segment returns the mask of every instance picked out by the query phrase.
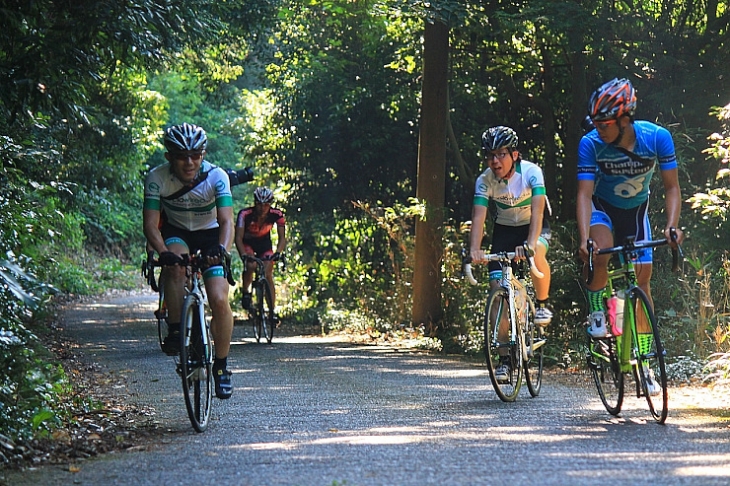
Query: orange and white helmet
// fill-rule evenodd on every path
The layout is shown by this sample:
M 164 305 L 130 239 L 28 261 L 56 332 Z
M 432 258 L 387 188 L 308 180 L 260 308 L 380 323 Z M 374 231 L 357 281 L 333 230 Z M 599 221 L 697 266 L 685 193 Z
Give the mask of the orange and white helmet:
M 624 115 L 633 116 L 636 108 L 637 98 L 632 84 L 625 78 L 620 79 L 615 78 L 597 89 L 591 96 L 589 103 L 589 115 L 592 120 L 599 121 L 614 119 L 618 118 Z

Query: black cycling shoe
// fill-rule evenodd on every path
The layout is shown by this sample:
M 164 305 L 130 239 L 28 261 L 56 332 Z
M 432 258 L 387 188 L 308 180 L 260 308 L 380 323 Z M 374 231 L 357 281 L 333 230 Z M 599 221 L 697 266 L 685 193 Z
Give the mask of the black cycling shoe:
M 180 352 L 180 335 L 179 331 L 170 331 L 161 344 L 161 348 L 164 353 L 170 356 L 177 356 Z
M 252 301 L 252 294 L 248 292 L 244 292 L 242 298 L 242 308 L 245 310 L 250 310 Z
M 231 397 L 233 389 L 231 378 L 232 373 L 230 371 L 222 369 L 214 370 L 215 394 L 220 399 L 227 399 Z

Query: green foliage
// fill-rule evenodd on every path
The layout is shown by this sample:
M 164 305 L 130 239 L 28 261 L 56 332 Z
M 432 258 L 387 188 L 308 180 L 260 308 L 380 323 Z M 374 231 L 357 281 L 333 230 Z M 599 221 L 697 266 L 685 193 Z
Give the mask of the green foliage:
M 714 109 L 712 113 L 721 121 L 723 128 L 721 133 L 715 133 L 710 136 L 711 146 L 704 151 L 719 163 L 719 168 L 714 179 L 715 188 L 708 184 L 707 192 L 696 192 L 689 200 L 692 204 L 692 208 L 699 211 L 709 222 L 711 226 L 716 226 L 717 234 L 726 234 L 730 228 L 728 224 L 728 215 L 730 211 L 730 168 L 728 164 L 730 160 L 730 103 L 721 108 Z
M 4 309 L 0 317 L 0 366 L 3 372 L 0 376 L 0 429 L 7 435 L 14 439 L 21 437 L 28 438 L 32 431 L 46 430 L 58 421 L 54 410 L 54 396 L 63 389 L 64 378 L 62 370 L 46 360 L 43 351 L 36 338 L 23 323 L 52 289 L 41 283 L 30 273 L 22 268 L 29 263 L 27 259 L 19 261 L 10 255 L 9 259 L 0 261 L 0 308 Z

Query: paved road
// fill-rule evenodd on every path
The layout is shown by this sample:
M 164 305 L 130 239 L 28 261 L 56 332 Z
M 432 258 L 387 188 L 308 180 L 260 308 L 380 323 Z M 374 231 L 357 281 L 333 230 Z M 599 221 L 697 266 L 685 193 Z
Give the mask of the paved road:
M 205 434 L 195 434 L 189 424 L 171 359 L 156 351 L 156 337 L 150 318 L 154 303 L 149 295 L 76 306 L 66 314 L 66 330 L 81 343 L 85 353 L 109 372 L 126 376 L 126 393 L 131 401 L 157 410 L 157 419 L 171 430 L 159 444 L 142 451 L 111 454 L 79 463 L 80 472 L 70 473 L 67 467 L 50 466 L 7 477 L 8 484 L 27 485 L 142 485 L 207 484 L 319 486 L 509 484 L 601 485 L 617 480 L 625 484 L 698 485 L 730 485 L 730 419 L 726 409 L 719 414 L 716 404 L 705 409 L 682 403 L 683 390 L 671 390 L 676 402 L 664 427 L 649 421 L 644 402 L 629 398 L 622 418 L 608 416 L 589 383 L 574 385 L 568 380 L 548 377 L 540 397 L 531 400 L 525 390 L 515 404 L 502 403 L 490 388 L 485 367 L 456 358 L 434 356 L 391 347 L 356 345 L 333 338 L 291 336 L 276 338 L 273 345 L 254 344 L 246 327 L 236 327 L 230 361 L 236 389 L 230 401 L 214 401 L 213 421 Z

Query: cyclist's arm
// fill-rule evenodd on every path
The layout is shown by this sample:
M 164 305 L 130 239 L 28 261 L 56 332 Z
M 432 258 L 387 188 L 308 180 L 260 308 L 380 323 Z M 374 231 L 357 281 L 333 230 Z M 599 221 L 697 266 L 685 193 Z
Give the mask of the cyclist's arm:
M 681 244 L 683 237 L 683 233 L 679 227 L 679 220 L 681 208 L 681 191 L 678 179 L 678 170 L 676 169 L 665 170 L 661 171 L 665 192 L 665 206 L 667 218 L 667 223 L 664 232 L 665 238 L 670 239 L 669 228 L 675 228 L 677 233 L 677 242 Z
M 529 247 L 534 251 L 536 247 L 538 238 L 542 232 L 545 203 L 545 195 L 533 195 L 531 199 L 531 211 L 530 224 L 527 242 Z
M 143 230 L 149 246 L 159 254 L 165 251 L 168 251 L 163 238 L 159 229 L 160 215 L 160 211 L 153 209 L 143 209 Z
M 578 180 L 577 196 L 576 215 L 578 228 L 580 249 L 579 255 L 583 261 L 587 261 L 588 257 L 587 250 L 587 240 L 590 234 L 590 223 L 592 211 L 592 198 L 594 187 L 594 181 L 591 179 Z
M 472 221 L 470 235 L 470 254 L 473 261 L 479 261 L 482 259 L 481 244 L 483 237 L 485 223 L 487 215 L 487 207 L 475 203 L 472 210 Z
M 234 225 L 233 210 L 232 206 L 217 207 L 217 218 L 219 226 L 219 244 L 225 247 L 229 252 L 234 238 Z
M 277 237 L 278 235 L 277 242 L 276 253 L 283 253 L 286 247 L 287 240 L 286 239 L 286 226 L 283 224 L 278 224 L 277 227 Z

